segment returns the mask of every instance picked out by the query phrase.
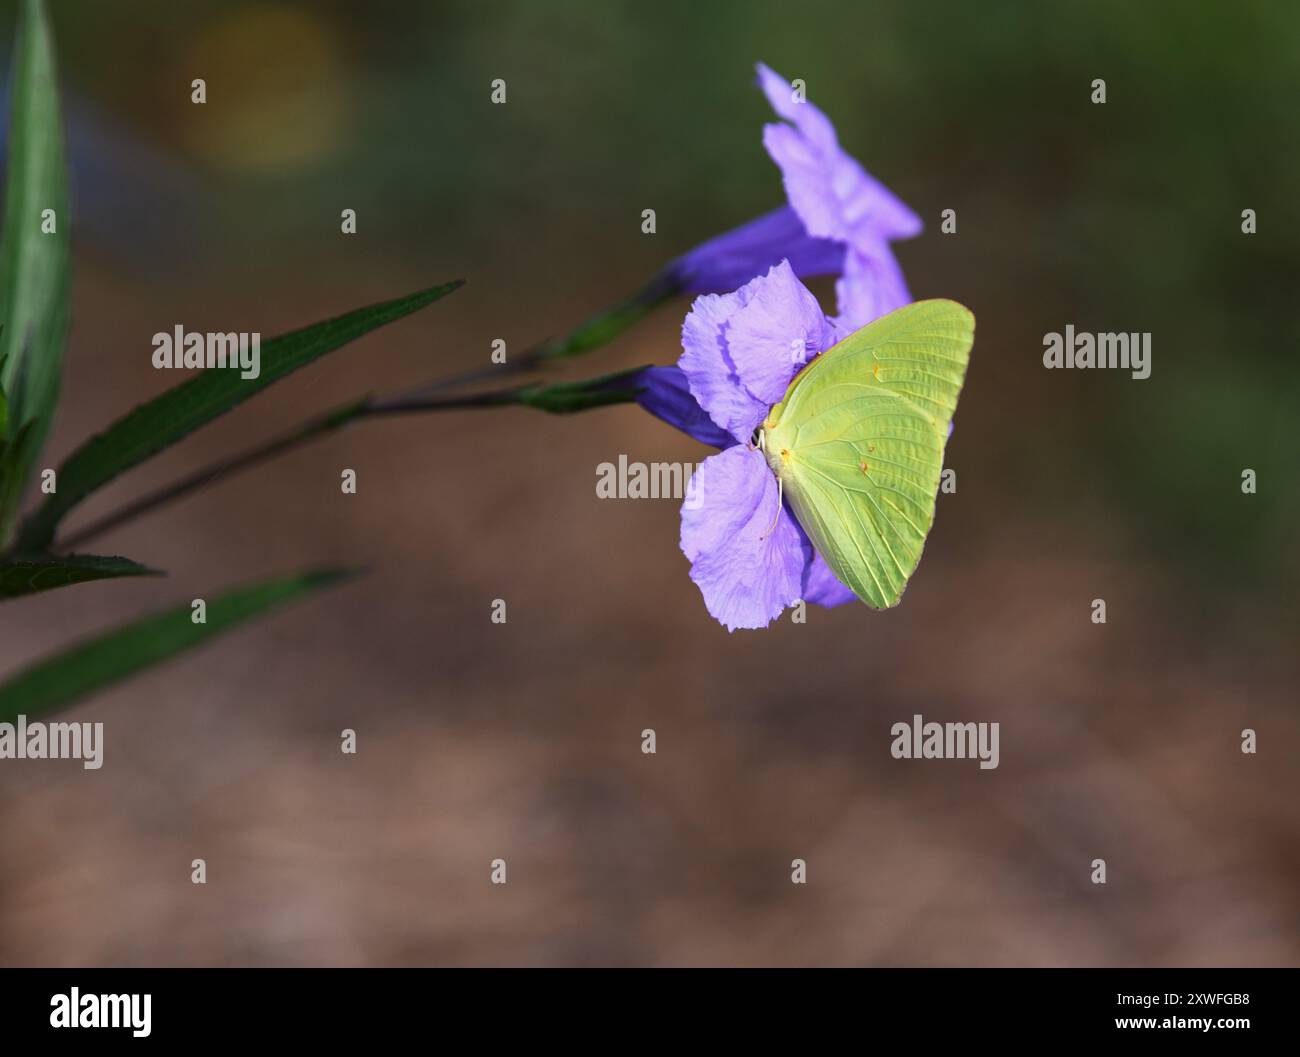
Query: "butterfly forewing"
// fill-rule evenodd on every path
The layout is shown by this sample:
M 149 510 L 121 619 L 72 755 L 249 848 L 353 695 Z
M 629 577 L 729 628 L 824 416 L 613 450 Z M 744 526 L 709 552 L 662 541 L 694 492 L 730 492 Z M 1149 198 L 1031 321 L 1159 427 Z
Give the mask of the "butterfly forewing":
M 786 405 L 790 404 L 805 382 L 820 374 L 819 388 L 825 387 L 828 377 L 878 385 L 905 397 L 945 429 L 952 419 L 966 371 L 974 335 L 974 316 L 967 308 L 951 300 L 936 299 L 913 303 L 886 315 L 850 335 L 812 362 L 787 395 Z

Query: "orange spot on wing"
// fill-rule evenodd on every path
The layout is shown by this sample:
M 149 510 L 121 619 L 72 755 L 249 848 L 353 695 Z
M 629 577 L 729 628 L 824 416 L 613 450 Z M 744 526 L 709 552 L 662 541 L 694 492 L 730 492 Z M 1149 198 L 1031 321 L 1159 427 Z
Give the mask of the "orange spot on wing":
M 872 375 L 875 380 L 879 381 L 879 363 L 873 363 L 872 370 Z
M 860 468 L 861 472 L 865 475 L 869 474 L 869 464 L 864 460 L 860 462 Z

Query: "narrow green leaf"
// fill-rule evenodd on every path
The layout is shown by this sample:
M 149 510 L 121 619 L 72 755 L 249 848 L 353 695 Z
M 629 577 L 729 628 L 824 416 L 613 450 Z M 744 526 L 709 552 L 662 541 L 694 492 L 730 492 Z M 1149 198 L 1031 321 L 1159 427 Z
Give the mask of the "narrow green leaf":
M 2 456 L 8 435 L 8 426 L 9 406 L 7 396 L 2 385 L 0 385 L 0 456 Z M 0 379 L 2 379 L 6 360 L 3 350 L 0 350 Z M 0 336 L 2 336 L 3 325 L 0 323 Z
M 348 569 L 327 569 L 310 571 L 235 590 L 207 602 L 205 623 L 193 623 L 190 605 L 142 618 L 128 625 L 77 644 L 22 671 L 0 685 L 0 722 L 13 722 L 19 714 L 31 717 L 70 703 L 201 644 L 243 622 L 351 575 Z
M 29 441 L 19 449 L 11 449 L 0 482 L 0 527 L 8 527 L 34 457 L 45 440 L 58 398 L 61 366 L 68 325 L 70 276 L 68 195 L 53 43 L 44 3 L 39 0 L 24 0 L 16 36 L 13 61 L 3 233 L 0 237 L 0 318 L 5 325 L 0 337 L 0 385 L 7 397 L 9 421 L 15 426 L 30 424 Z
M 161 571 L 147 567 L 124 557 L 87 555 L 43 555 L 28 555 L 0 561 L 0 600 L 8 599 L 93 580 L 133 576 L 162 575 Z
M 61 518 L 75 505 L 109 481 L 300 368 L 379 327 L 403 317 L 443 297 L 464 284 L 459 280 L 371 306 L 263 342 L 261 350 L 260 372 L 257 378 L 243 379 L 238 369 L 212 368 L 138 407 L 77 449 L 57 471 L 58 490 L 25 520 L 17 546 L 22 550 L 38 550 L 47 547 Z
M 5 481 L 16 480 L 20 482 L 19 491 L 23 474 L 22 467 L 27 466 L 36 453 L 32 428 L 35 423 L 29 421 L 17 426 L 12 435 L 0 439 L 0 492 Z M 0 522 L 4 522 L 3 511 L 3 498 L 0 496 Z

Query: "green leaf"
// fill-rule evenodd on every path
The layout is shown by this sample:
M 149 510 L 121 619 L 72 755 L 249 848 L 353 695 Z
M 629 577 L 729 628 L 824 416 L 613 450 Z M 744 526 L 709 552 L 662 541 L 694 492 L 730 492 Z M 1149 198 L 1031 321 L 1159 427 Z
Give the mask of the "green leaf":
M 32 429 L 34 423 L 29 421 L 19 425 L 11 437 L 0 438 L 0 490 L 4 481 L 17 480 L 19 492 L 24 474 L 22 467 L 29 465 L 31 460 L 36 454 Z M 3 521 L 3 509 L 0 510 L 0 521 Z M 4 499 L 0 498 L 0 508 Z
M 263 342 L 258 378 L 242 379 L 238 369 L 212 368 L 140 406 L 77 449 L 57 471 L 58 490 L 25 520 L 18 543 L 19 550 L 41 550 L 48 546 L 62 517 L 75 505 L 109 481 L 300 368 L 375 329 L 418 310 L 459 288 L 464 282 L 459 280 L 371 306 Z
M 352 575 L 348 569 L 325 569 L 310 571 L 235 590 L 206 603 L 206 623 L 193 623 L 190 605 L 140 619 L 121 628 L 84 641 L 23 670 L 0 685 L 0 722 L 13 722 L 20 713 L 30 717 L 70 703 L 113 684 L 137 672 L 204 643 L 243 622 Z
M 0 240 L 0 318 L 5 325 L 0 337 L 0 387 L 6 393 L 10 423 L 30 426 L 28 443 L 10 451 L 0 478 L 0 526 L 7 529 L 31 465 L 48 432 L 58 398 L 62 357 L 68 328 L 70 274 L 68 193 L 53 44 L 44 4 L 38 0 L 24 0 L 15 42 L 9 123 L 8 168 L 2 236 Z M 52 211 L 53 232 L 42 231 L 47 209 Z
M 149 568 L 124 557 L 87 555 L 25 555 L 0 562 L 0 600 L 36 593 L 87 581 L 118 577 L 162 575 L 161 571 Z
M 2 457 L 8 433 L 8 400 L 2 386 L 0 388 L 0 455 Z M 3 377 L 4 357 L 0 352 L 0 377 Z

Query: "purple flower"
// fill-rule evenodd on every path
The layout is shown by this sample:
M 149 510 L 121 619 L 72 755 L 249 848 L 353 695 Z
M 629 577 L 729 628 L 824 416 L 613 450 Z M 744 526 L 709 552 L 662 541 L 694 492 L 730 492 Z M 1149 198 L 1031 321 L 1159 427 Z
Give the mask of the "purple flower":
M 889 241 L 914 237 L 923 229 L 918 216 L 840 147 L 833 125 L 821 110 L 795 93 L 790 84 L 763 64 L 757 65 L 759 84 L 776 113 L 787 122 L 766 125 L 763 144 L 782 173 L 787 197 L 809 236 L 843 244 L 845 255 L 837 293 L 840 325 L 849 332 L 912 300 L 889 246 Z
M 842 150 L 830 120 L 769 68 L 758 65 L 759 84 L 782 122 L 764 127 L 764 146 L 782 173 L 789 205 L 703 244 L 671 264 L 666 274 L 679 289 L 699 294 L 683 326 L 683 352 L 676 367 L 650 367 L 632 378 L 642 408 L 719 451 L 701 464 L 682 512 L 681 545 L 710 614 L 730 629 L 763 627 L 797 600 L 835 607 L 856 597 L 834 576 L 788 507 L 780 501 L 777 482 L 762 453 L 751 447 L 752 436 L 802 366 L 846 335 L 912 300 L 889 242 L 918 235 L 922 225 L 916 214 Z M 797 276 L 835 274 L 839 317 L 829 320 Z
M 797 96 L 790 83 L 761 63 L 757 66 L 759 84 L 776 113 L 790 124 L 770 124 L 764 128 L 764 146 L 781 169 L 789 200 L 811 236 L 837 240 L 857 249 L 874 241 L 911 238 L 923 229 L 918 216 L 840 147 L 833 125 L 819 108 Z
M 766 66 L 758 64 L 758 82 L 778 116 L 789 122 L 766 125 L 763 138 L 766 150 L 781 170 L 789 204 L 698 246 L 668 267 L 673 284 L 686 293 L 731 291 L 785 259 L 798 276 L 837 275 L 838 326 L 847 333 L 911 301 L 902 273 L 889 247 L 889 241 L 916 236 L 923 226 L 916 214 L 842 150 L 831 122 L 815 105 L 797 98 L 791 86 Z
M 754 432 L 785 393 L 797 370 L 837 341 L 837 331 L 785 260 L 731 294 L 699 296 L 683 324 L 683 351 L 676 368 L 646 368 L 633 381 L 643 389 L 637 401 L 648 410 L 691 435 L 723 450 L 706 458 L 692 479 L 692 493 L 682 509 L 680 546 L 692 564 L 691 577 L 702 592 L 709 613 L 730 629 L 763 627 L 798 599 L 830 607 L 854 600 L 854 594 L 834 577 L 787 506 L 779 501 L 777 482 L 762 453 L 750 446 Z
M 707 415 L 736 441 L 747 445 L 772 406 L 781 400 L 794 374 L 814 356 L 835 344 L 836 334 L 811 293 L 799 281 L 788 262 L 782 261 L 765 275 L 751 280 L 733 293 L 697 297 L 683 325 L 683 353 L 677 362 L 688 382 L 690 393 Z

